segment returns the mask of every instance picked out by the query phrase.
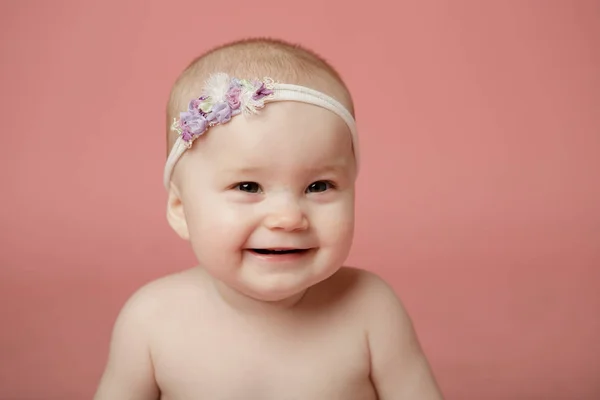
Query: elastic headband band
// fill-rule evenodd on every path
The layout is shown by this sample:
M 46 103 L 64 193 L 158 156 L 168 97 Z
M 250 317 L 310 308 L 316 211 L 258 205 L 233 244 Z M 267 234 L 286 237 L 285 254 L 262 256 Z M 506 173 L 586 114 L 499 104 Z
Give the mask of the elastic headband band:
M 357 165 L 359 159 L 357 131 L 355 121 L 350 112 L 339 102 L 331 97 L 313 89 L 297 85 L 276 83 L 270 77 L 262 80 L 245 80 L 231 77 L 224 73 L 217 73 L 208 78 L 201 96 L 190 101 L 186 112 L 181 112 L 179 119 L 174 118 L 171 130 L 177 131 L 179 135 L 167 159 L 164 172 L 164 186 L 168 190 L 171 177 L 175 165 L 186 150 L 190 148 L 195 140 L 206 132 L 209 127 L 226 123 L 230 121 L 232 117 L 241 114 L 256 114 L 267 102 L 284 101 L 296 101 L 315 105 L 332 111 L 345 121 L 351 132 L 354 153 Z

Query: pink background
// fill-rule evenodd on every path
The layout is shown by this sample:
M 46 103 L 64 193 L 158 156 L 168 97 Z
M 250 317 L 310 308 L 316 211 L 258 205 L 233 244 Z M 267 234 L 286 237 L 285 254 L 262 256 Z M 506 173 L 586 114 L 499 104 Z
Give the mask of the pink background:
M 0 399 L 90 399 L 103 368 L 113 319 L 127 297 L 146 281 L 193 265 L 192 252 L 167 227 L 161 175 L 165 158 L 164 109 L 171 82 L 192 57 L 214 45 L 241 37 L 268 35 L 299 42 L 326 56 L 339 69 L 356 98 L 364 167 L 359 182 L 357 239 L 349 263 L 378 272 L 393 284 L 414 318 L 422 342 L 447 399 L 600 399 L 600 1 L 372 1 L 357 3 L 304 0 L 295 4 L 282 1 L 77 2 L 1 1 L 1 92 L 0 181 L 2 185 L 0 220 Z

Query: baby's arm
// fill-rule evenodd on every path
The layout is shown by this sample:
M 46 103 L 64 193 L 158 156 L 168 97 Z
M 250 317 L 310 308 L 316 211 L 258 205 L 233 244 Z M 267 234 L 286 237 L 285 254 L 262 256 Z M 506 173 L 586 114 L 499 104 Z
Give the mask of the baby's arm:
M 150 320 L 151 308 L 152 303 L 147 296 L 142 293 L 138 292 L 125 304 L 118 317 L 113 330 L 107 365 L 94 398 L 94 400 L 155 400 L 159 398 L 159 391 L 155 382 L 152 363 L 149 348 L 148 333 L 150 332 L 148 324 Z
M 371 377 L 380 400 L 395 399 L 439 400 L 443 399 L 426 358 L 421 348 L 410 319 L 391 287 L 375 275 L 369 275 L 368 299 L 370 312 L 368 331 L 368 340 L 371 357 Z

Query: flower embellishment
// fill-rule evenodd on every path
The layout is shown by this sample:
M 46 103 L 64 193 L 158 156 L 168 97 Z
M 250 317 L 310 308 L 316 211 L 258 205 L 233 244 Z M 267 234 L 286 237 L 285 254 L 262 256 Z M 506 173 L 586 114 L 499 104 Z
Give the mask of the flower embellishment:
M 258 110 L 264 107 L 265 101 L 272 96 L 274 83 L 272 79 L 266 77 L 262 80 L 248 80 L 231 77 L 224 73 L 217 73 L 209 78 L 200 97 L 192 99 L 188 105 L 188 111 L 180 113 L 179 119 L 174 119 L 171 129 L 178 132 L 188 149 L 195 139 L 205 133 L 209 127 L 229 122 L 233 116 L 243 113 L 250 114 L 256 114 Z

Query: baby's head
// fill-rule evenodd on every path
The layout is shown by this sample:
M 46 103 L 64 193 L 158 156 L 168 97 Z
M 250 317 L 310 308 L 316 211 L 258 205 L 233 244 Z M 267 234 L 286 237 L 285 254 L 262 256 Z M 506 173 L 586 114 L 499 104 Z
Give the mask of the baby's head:
M 182 238 L 189 240 L 200 265 L 213 277 L 220 288 L 235 291 L 259 300 L 278 301 L 299 296 L 309 287 L 329 277 L 339 269 L 349 253 L 354 229 L 354 185 L 357 171 L 358 149 L 351 96 L 336 72 L 324 61 L 310 51 L 278 41 L 259 39 L 238 42 L 219 47 L 196 59 L 182 74 L 173 87 L 167 109 L 169 158 L 165 170 L 165 184 L 169 194 L 167 215 L 170 225 Z

